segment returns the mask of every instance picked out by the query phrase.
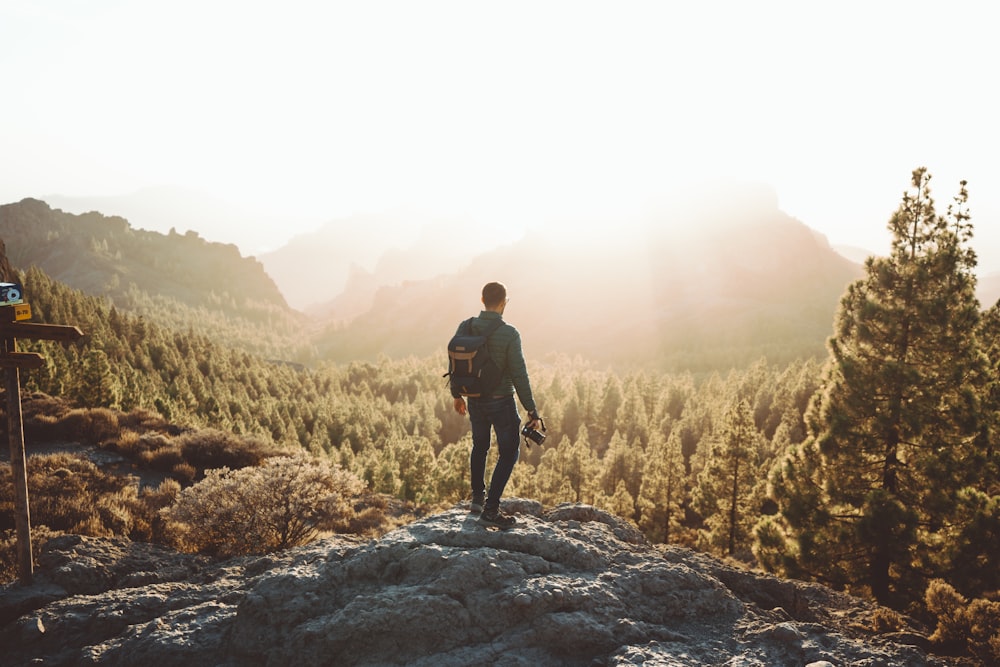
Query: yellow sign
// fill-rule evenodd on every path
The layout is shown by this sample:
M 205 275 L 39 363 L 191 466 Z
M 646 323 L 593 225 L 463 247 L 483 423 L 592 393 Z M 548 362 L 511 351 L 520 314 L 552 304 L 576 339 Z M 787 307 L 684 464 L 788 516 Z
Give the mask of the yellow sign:
M 28 303 L 14 304 L 15 321 L 31 320 L 32 315 L 30 306 Z

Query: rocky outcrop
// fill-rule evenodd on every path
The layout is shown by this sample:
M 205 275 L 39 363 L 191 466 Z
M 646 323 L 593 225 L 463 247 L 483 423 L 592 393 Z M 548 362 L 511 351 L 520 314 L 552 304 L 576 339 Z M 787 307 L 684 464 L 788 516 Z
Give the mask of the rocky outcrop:
M 154 664 L 159 665 L 407 665 L 443 667 L 473 665 L 721 665 L 745 667 L 771 665 L 956 665 L 926 654 L 918 634 L 880 637 L 869 632 L 871 605 L 819 586 L 785 581 L 735 568 L 688 549 L 652 547 L 629 524 L 589 506 L 566 505 L 547 512 L 535 502 L 508 501 L 505 510 L 519 512 L 519 526 L 505 532 L 484 529 L 460 507 L 399 528 L 375 541 L 336 537 L 276 555 L 215 562 L 149 545 L 118 540 L 64 536 L 51 541 L 41 555 L 34 586 L 9 585 L 0 592 L 0 633 L 6 665 Z

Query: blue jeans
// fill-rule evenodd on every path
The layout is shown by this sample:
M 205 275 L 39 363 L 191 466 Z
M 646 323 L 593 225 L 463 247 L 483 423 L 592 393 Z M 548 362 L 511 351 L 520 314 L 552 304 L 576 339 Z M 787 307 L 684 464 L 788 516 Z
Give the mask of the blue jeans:
M 470 456 L 471 483 L 473 493 L 483 493 L 485 489 L 485 472 L 488 452 L 491 444 L 491 428 L 495 430 L 499 454 L 499 458 L 493 471 L 484 507 L 487 511 L 499 509 L 500 499 L 514 467 L 519 457 L 519 436 L 520 418 L 513 395 L 501 398 L 479 399 L 469 399 L 468 406 L 472 431 L 473 444 Z

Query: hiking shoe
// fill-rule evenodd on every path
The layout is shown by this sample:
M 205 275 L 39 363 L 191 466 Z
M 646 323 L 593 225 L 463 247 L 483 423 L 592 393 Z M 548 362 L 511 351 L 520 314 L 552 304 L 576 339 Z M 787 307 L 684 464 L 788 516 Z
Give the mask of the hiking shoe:
M 485 493 L 473 493 L 470 505 L 470 514 L 480 514 L 483 512 L 485 496 Z
M 517 522 L 514 517 L 504 514 L 498 510 L 484 510 L 480 516 L 478 523 L 485 526 L 492 526 L 502 529 L 512 528 Z

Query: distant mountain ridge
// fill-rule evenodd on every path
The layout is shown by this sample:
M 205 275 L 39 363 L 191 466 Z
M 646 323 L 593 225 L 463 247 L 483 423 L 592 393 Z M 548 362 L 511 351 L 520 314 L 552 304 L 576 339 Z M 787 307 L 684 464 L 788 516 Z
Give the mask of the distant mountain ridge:
M 90 295 L 109 298 L 116 308 L 154 319 L 175 330 L 191 328 L 252 351 L 272 354 L 292 347 L 283 341 L 291 339 L 293 329 L 302 329 L 306 318 L 288 307 L 278 288 L 255 259 L 242 257 L 235 245 L 207 242 L 195 232 L 161 234 L 132 228 L 126 219 L 94 212 L 81 215 L 68 214 L 39 200 L 27 199 L 0 207 L 0 239 L 6 243 L 7 255 L 14 269 L 27 270 L 34 265 L 59 282 Z M 30 302 L 32 286 L 26 285 L 26 296 Z
M 824 354 L 838 302 L 848 283 L 862 275 L 862 268 L 833 249 L 825 237 L 779 210 L 776 197 L 767 188 L 749 188 L 709 193 L 682 206 L 665 207 L 637 220 L 593 222 L 527 234 L 520 240 L 479 251 L 488 241 L 481 236 L 463 240 L 462 227 L 453 220 L 407 227 L 407 220 L 361 216 L 338 221 L 300 239 L 296 249 L 311 251 L 311 259 L 289 249 L 274 255 L 295 269 L 341 281 L 335 297 L 313 308 L 309 319 L 289 308 L 263 260 L 242 257 L 236 246 L 207 242 L 195 232 L 162 234 L 133 229 L 123 218 L 95 213 L 71 215 L 32 199 L 0 207 L 0 232 L 16 269 L 36 264 L 54 278 L 91 294 L 112 297 L 116 304 L 132 304 L 144 294 L 265 327 L 283 319 L 282 334 L 316 347 L 316 358 L 344 362 L 378 357 L 435 354 L 460 320 L 480 311 L 479 290 L 490 279 L 506 282 L 513 298 L 505 317 L 522 332 L 528 356 L 575 355 L 601 363 L 653 364 L 670 369 L 724 369 L 766 356 L 774 363 Z M 983 279 L 979 292 L 985 308 L 1000 294 L 1000 282 Z
M 37 197 L 55 208 L 79 214 L 95 211 L 124 217 L 136 228 L 167 234 L 173 228 L 180 232 L 195 231 L 202 237 L 210 241 L 230 243 L 239 235 L 242 254 L 255 255 L 263 248 L 273 248 L 275 244 L 272 230 L 283 222 L 197 190 L 169 186 L 145 187 L 130 194 L 111 196 L 70 196 L 51 194 Z
M 462 269 L 480 253 L 493 249 L 499 244 L 497 230 L 452 219 L 428 216 L 417 211 L 398 210 L 382 214 L 359 214 L 331 220 L 315 231 L 297 236 L 280 248 L 258 255 L 266 270 L 288 297 L 290 304 L 320 318 L 343 320 L 351 318 L 368 308 L 377 286 L 398 284 L 405 280 L 423 280 L 438 274 Z
M 479 288 L 491 279 L 507 283 L 512 300 L 504 317 L 522 332 L 527 355 L 576 354 L 600 362 L 654 363 L 659 366 L 693 368 L 728 367 L 764 356 L 777 361 L 824 354 L 837 303 L 849 283 L 861 275 L 861 268 L 832 250 L 825 238 L 779 210 L 772 192 L 752 188 L 729 193 L 726 197 L 661 211 L 636 225 L 583 225 L 564 234 L 540 233 L 477 257 L 467 268 L 428 279 L 377 288 L 371 309 L 346 324 L 331 326 L 317 341 L 322 354 L 338 360 L 435 352 L 461 319 L 479 312 Z
M 194 232 L 162 234 L 135 229 L 123 218 L 94 212 L 81 215 L 68 214 L 39 200 L 25 199 L 18 203 L 0 206 L 0 237 L 6 241 L 8 257 L 14 266 L 21 269 L 36 265 L 57 280 L 92 295 L 125 290 L 130 282 L 149 294 L 170 297 L 194 305 L 227 308 L 229 298 L 280 308 L 287 308 L 284 298 L 256 260 L 242 257 L 234 245 L 207 242 Z M 210 303 L 209 293 L 215 293 L 221 303 Z

